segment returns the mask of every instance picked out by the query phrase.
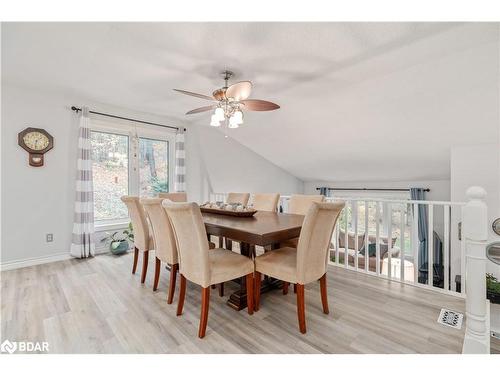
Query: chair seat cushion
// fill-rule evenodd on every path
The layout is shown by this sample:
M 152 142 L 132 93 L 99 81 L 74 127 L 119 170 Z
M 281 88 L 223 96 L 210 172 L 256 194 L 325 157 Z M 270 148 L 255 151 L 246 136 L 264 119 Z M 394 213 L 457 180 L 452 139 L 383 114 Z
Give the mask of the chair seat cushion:
M 253 272 L 254 270 L 254 262 L 249 258 L 225 249 L 218 248 L 210 251 L 209 253 L 209 259 L 211 272 L 210 283 L 212 285 L 238 278 Z
M 274 278 L 292 283 L 296 283 L 297 277 L 296 265 L 297 257 L 297 252 L 295 248 L 285 247 L 278 249 L 269 251 L 262 255 L 255 258 L 255 269 L 256 271 Z

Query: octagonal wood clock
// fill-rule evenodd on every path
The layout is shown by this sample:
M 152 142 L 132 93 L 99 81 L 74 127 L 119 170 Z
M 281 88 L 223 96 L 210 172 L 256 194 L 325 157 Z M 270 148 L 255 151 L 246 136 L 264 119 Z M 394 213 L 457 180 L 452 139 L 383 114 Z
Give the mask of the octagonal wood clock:
M 46 130 L 38 128 L 33 128 L 29 127 L 24 130 L 18 134 L 18 144 L 25 150 L 29 153 L 29 165 L 35 167 L 39 167 L 44 165 L 44 154 L 53 148 L 54 143 L 53 138 Z

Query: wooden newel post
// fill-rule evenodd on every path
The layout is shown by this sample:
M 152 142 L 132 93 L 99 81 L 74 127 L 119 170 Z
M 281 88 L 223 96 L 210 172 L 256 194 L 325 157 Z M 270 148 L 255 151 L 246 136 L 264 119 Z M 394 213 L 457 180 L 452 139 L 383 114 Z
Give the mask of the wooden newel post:
M 463 347 L 463 353 L 490 354 L 489 303 L 486 298 L 486 248 L 488 236 L 488 223 L 487 206 L 485 202 L 486 192 L 482 187 L 473 186 L 468 189 L 466 193 L 468 200 L 467 204 L 463 207 L 463 239 L 465 240 L 466 252 L 465 267 L 466 271 L 465 278 L 466 302 L 466 329 Z

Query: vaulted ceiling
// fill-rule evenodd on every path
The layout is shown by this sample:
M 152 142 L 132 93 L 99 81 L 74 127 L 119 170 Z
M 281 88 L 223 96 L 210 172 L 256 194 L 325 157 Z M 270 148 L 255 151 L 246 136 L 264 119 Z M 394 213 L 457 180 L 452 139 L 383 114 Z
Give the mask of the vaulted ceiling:
M 251 80 L 255 86 L 251 97 L 273 101 L 281 105 L 281 109 L 271 112 L 247 113 L 243 127 L 227 132 L 230 136 L 277 165 L 303 180 L 389 180 L 449 178 L 449 150 L 454 145 L 472 142 L 487 142 L 498 133 L 498 24 L 408 23 L 12 23 L 2 25 L 2 78 L 4 82 L 47 90 L 66 92 L 109 104 L 186 120 L 185 111 L 205 104 L 204 100 L 181 95 L 171 90 L 177 88 L 208 94 L 223 84 L 219 74 L 224 68 L 236 72 L 235 80 Z M 199 126 L 209 126 L 210 113 L 192 115 L 188 120 Z

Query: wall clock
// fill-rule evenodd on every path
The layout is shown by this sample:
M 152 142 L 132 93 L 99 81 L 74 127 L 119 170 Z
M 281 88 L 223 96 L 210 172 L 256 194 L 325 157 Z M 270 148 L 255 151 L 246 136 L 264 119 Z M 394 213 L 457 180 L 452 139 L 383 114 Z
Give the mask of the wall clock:
M 53 148 L 53 138 L 48 132 L 43 129 L 29 127 L 31 128 L 27 128 L 18 134 L 18 144 L 25 150 L 29 153 L 29 165 L 35 167 L 39 167 L 44 165 L 44 153 L 45 153 Z

